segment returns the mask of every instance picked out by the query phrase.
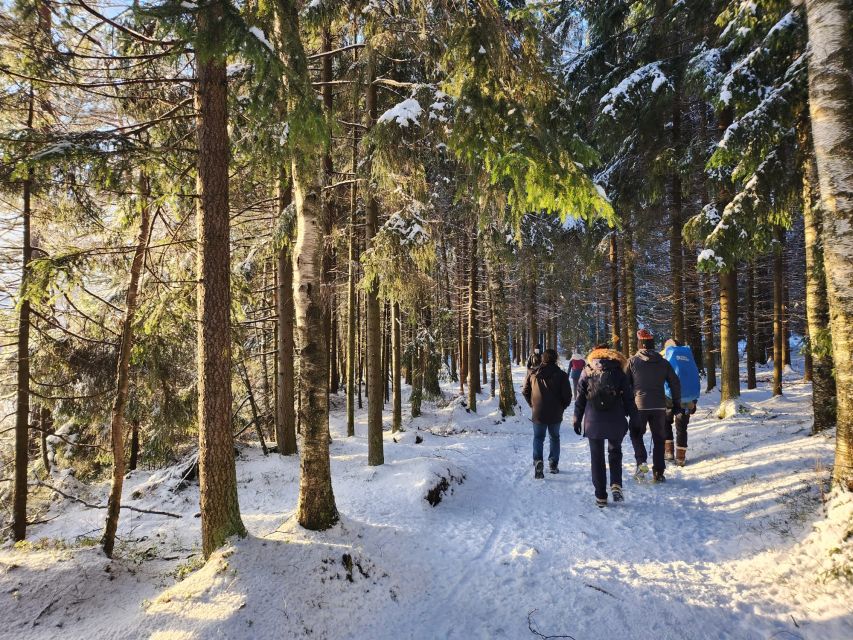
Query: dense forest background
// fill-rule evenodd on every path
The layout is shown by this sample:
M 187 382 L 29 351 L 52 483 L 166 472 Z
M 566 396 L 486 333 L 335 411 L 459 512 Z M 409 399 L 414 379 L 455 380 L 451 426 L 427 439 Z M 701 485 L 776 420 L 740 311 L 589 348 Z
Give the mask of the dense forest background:
M 259 440 L 265 452 L 301 456 L 299 522 L 309 529 L 326 529 L 338 519 L 329 469 L 328 407 L 345 403 L 352 435 L 355 406 L 368 408 L 369 465 L 383 464 L 383 431 L 404 425 L 401 388 L 411 386 L 411 413 L 442 395 L 439 381 L 455 381 L 473 413 L 481 387 L 498 395 L 505 416 L 516 411 L 510 366 L 523 363 L 537 342 L 567 357 L 604 342 L 633 354 L 640 326 L 691 345 L 708 389 L 721 386 L 720 418 L 738 412 L 741 383 L 754 388 L 756 365 L 772 361 L 777 395 L 793 352 L 805 354 L 804 377 L 814 383 L 814 431 L 837 427 L 836 482 L 852 485 L 853 457 L 850 186 L 851 124 L 850 3 L 788 0 L 404 1 L 112 2 L 81 0 L 3 1 L 0 22 L 0 109 L 3 404 L 0 525 L 18 541 L 45 508 L 56 474 L 71 473 L 84 482 L 113 478 L 102 545 L 111 554 L 127 470 L 163 467 L 198 449 L 204 554 L 243 529 L 236 498 L 233 439 Z

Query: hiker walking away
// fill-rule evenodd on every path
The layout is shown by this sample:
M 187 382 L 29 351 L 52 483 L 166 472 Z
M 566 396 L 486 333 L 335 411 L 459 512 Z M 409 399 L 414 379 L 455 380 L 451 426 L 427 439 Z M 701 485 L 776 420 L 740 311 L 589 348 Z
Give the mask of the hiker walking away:
M 534 431 L 533 444 L 534 478 L 539 479 L 544 478 L 543 450 L 546 430 L 550 438 L 549 449 L 549 472 L 555 474 L 559 472 L 558 466 L 560 454 L 560 429 L 564 410 L 571 404 L 571 391 L 568 376 L 557 364 L 558 355 L 554 349 L 546 349 L 542 356 L 542 365 L 528 372 L 523 385 L 522 394 L 532 410 L 532 419 Z
M 666 417 L 667 403 L 665 391 L 665 384 L 670 388 L 672 409 L 676 414 L 681 412 L 681 389 L 679 380 L 671 364 L 654 350 L 654 336 L 644 328 L 637 332 L 640 348 L 629 361 L 628 374 L 633 390 L 639 419 L 631 427 L 631 439 L 637 464 L 636 477 L 641 479 L 648 470 L 647 462 L 648 456 L 643 438 L 647 424 L 652 437 L 653 479 L 657 482 L 664 482 L 665 463 Z
M 526 364 L 528 372 L 529 372 L 539 367 L 542 363 L 542 348 L 541 344 L 537 344 L 534 349 L 533 353 L 531 353 L 528 359 Z
M 673 368 L 680 384 L 680 397 L 681 411 L 676 412 L 672 398 L 672 390 L 669 385 L 665 385 L 665 391 L 667 398 L 667 420 L 665 450 L 665 456 L 667 460 L 674 460 L 676 466 L 684 466 L 686 462 L 687 440 L 687 428 L 690 420 L 690 416 L 696 412 L 700 391 L 700 380 L 698 368 L 695 363 L 692 350 L 689 346 L 685 346 L 673 338 L 665 342 L 663 355 Z M 673 442 L 673 422 L 675 426 L 675 442 Z
M 573 353 L 569 362 L 569 373 L 572 390 L 572 397 L 573 401 L 577 401 L 578 384 L 580 377 L 586 363 L 582 356 L 577 353 Z
M 614 502 L 621 502 L 624 498 L 622 490 L 622 441 L 628 428 L 626 417 L 636 420 L 636 408 L 629 378 L 626 373 L 627 361 L 620 352 L 610 349 L 605 345 L 599 345 L 589 354 L 578 384 L 578 394 L 575 404 L 573 424 L 575 433 L 588 439 L 590 451 L 592 479 L 597 506 L 603 509 L 607 504 L 607 470 L 605 466 L 605 440 L 607 444 L 608 462 L 610 476 L 610 490 Z

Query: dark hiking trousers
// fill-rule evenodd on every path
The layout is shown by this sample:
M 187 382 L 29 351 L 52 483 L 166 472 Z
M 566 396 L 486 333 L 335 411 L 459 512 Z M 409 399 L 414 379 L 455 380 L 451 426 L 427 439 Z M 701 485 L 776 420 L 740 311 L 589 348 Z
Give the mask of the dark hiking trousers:
M 676 417 L 671 410 L 667 410 L 666 440 L 673 440 L 673 422 L 675 425 L 675 443 L 677 447 L 687 448 L 687 428 L 689 424 L 690 417 L 690 413 L 679 413 Z
M 664 442 L 666 438 L 667 428 L 666 410 L 661 409 L 638 411 L 638 424 L 631 430 L 631 439 L 637 464 L 645 463 L 648 459 L 648 455 L 643 438 L 648 424 L 652 439 L 653 470 L 662 473 L 665 469 L 665 461 Z
M 607 479 L 605 463 L 605 439 L 588 439 L 590 450 L 592 479 L 596 498 L 607 499 Z M 621 441 L 607 440 L 608 462 L 610 473 L 610 483 L 622 487 L 622 456 Z

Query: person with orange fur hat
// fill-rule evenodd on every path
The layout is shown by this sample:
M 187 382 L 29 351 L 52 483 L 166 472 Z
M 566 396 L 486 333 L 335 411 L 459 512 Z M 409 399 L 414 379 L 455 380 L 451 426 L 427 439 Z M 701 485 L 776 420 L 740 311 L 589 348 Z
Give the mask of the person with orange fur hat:
M 623 354 L 600 344 L 587 356 L 587 363 L 580 378 L 574 412 L 574 430 L 579 435 L 583 434 L 588 440 L 590 449 L 592 478 L 597 506 L 604 508 L 608 499 L 605 462 L 605 439 L 607 444 L 611 494 L 614 502 L 623 502 L 622 481 L 622 441 L 628 429 L 626 415 L 633 421 L 637 418 L 633 392 L 626 372 L 627 362 Z

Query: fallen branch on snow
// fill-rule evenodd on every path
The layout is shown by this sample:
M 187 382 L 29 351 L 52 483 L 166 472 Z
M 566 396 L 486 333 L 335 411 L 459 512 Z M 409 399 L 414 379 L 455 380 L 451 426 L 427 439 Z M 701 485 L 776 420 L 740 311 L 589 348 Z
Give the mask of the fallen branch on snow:
M 78 497 L 70 495 L 47 483 L 37 480 L 33 486 L 41 486 L 47 488 L 68 499 L 90 508 L 103 509 L 107 509 L 107 505 L 101 505 L 90 503 Z M 121 509 L 126 509 L 135 512 L 156 515 L 160 515 L 175 518 L 182 518 L 182 515 L 169 512 L 154 510 L 147 510 L 134 507 L 127 505 L 121 505 Z
M 534 626 L 532 618 L 533 614 L 539 610 L 535 609 L 528 613 L 527 619 L 530 632 L 541 638 L 545 640 L 566 639 L 572 640 L 576 640 L 573 636 L 569 635 L 546 635 L 538 631 Z

